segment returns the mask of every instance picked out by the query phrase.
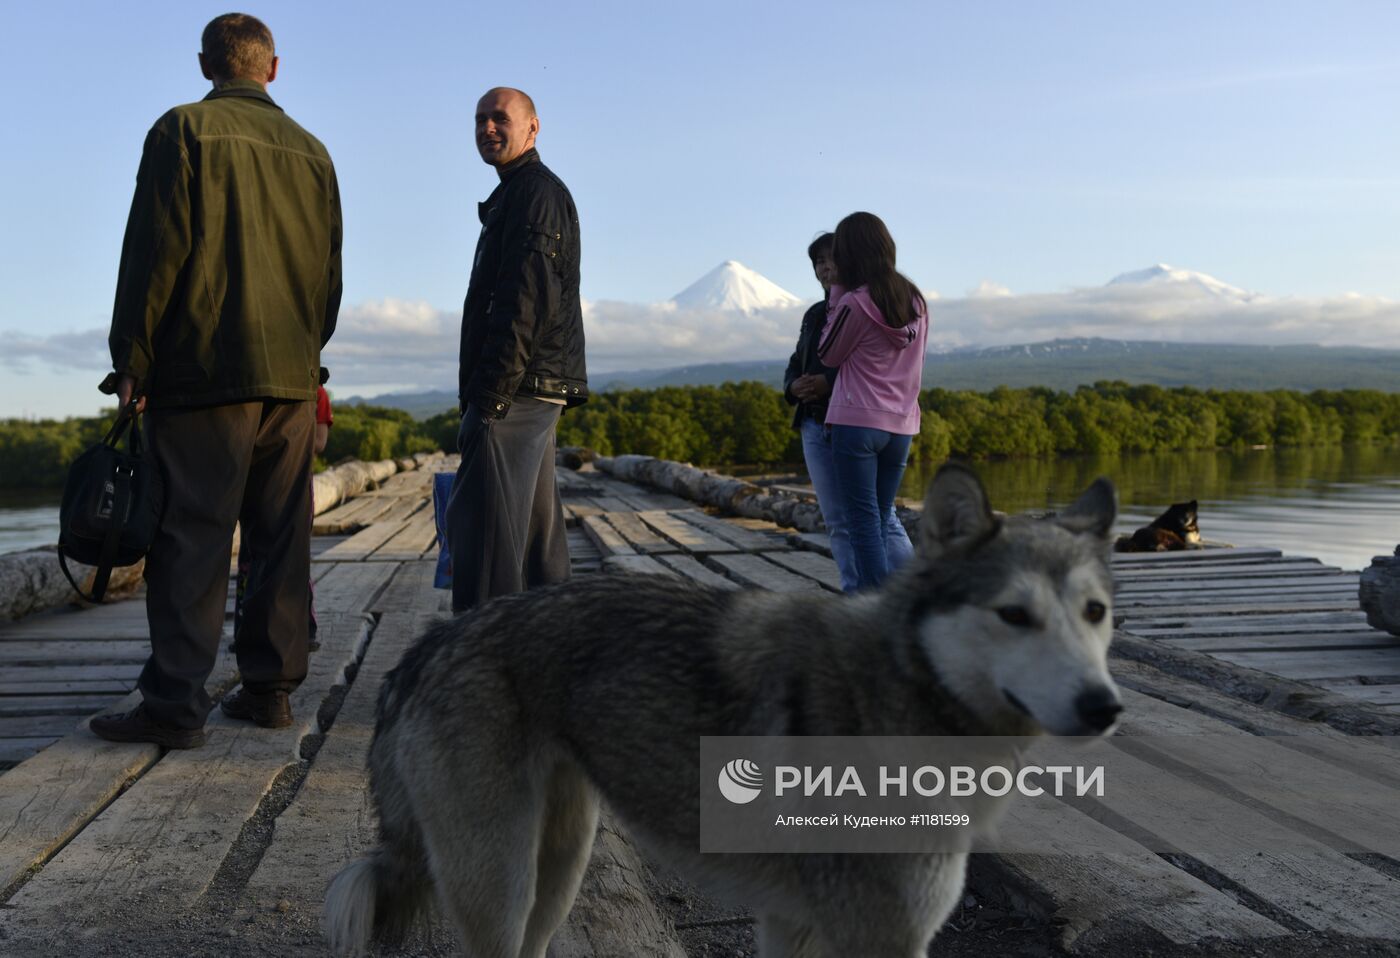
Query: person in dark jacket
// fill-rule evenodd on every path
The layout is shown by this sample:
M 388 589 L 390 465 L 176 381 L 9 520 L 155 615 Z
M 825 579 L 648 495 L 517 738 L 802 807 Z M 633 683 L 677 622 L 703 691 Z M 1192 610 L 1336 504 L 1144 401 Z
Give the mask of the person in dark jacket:
M 837 488 L 833 465 L 830 429 L 825 424 L 829 400 L 837 369 L 824 366 L 818 358 L 818 347 L 827 316 L 828 303 L 825 298 L 809 308 L 803 318 L 797 344 L 785 371 L 784 394 L 788 403 L 795 406 L 793 425 L 800 432 L 806 466 L 821 510 L 844 591 L 855 591 L 858 581 L 855 559 Z M 822 232 L 807 248 L 816 278 L 826 294 L 836 279 L 836 270 L 832 256 L 834 234 Z M 913 555 L 913 547 L 902 524 L 892 508 L 884 518 L 883 525 L 887 552 L 898 563 Z
M 334 331 L 341 295 L 341 212 L 335 172 L 327 148 L 283 112 L 265 92 L 279 66 L 269 28 L 251 15 L 228 14 L 212 20 L 203 32 L 200 65 L 214 88 L 203 100 L 175 108 L 161 117 L 147 135 L 123 245 L 109 341 L 114 371 L 108 382 L 124 405 L 135 397 L 147 414 L 152 451 L 165 479 L 164 521 L 146 559 L 147 605 L 152 651 L 138 682 L 144 701 L 130 713 L 93 719 L 91 729 L 102 738 L 188 748 L 202 744 L 210 699 L 204 688 L 222 636 L 234 528 L 241 520 L 245 546 L 258 560 L 242 602 L 242 622 L 235 648 L 243 685 L 221 703 L 226 714 L 271 728 L 291 725 L 288 695 L 305 677 L 308 665 L 310 476 L 321 349 Z
M 541 125 L 532 99 L 520 90 L 494 87 L 479 100 L 474 122 L 480 157 L 498 173 L 499 183 L 478 211 L 482 223 L 464 307 L 459 370 L 460 425 L 458 443 L 462 458 L 446 515 L 454 611 L 467 610 L 492 597 L 566 579 L 571 571 L 562 509 L 554 478 L 555 429 L 562 411 L 588 399 L 579 285 L 580 243 L 577 212 L 567 187 L 541 161 L 534 145 Z

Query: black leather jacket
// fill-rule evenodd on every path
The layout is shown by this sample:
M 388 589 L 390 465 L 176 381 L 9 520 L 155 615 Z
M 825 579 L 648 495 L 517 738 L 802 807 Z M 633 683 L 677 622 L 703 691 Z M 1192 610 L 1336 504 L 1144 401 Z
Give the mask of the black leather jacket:
M 801 403 L 791 390 L 792 382 L 801 375 L 820 373 L 826 377 L 829 385 L 834 384 L 837 369 L 822 365 L 817 356 L 818 347 L 826 318 L 827 304 L 825 300 L 810 307 L 804 315 L 797 345 L 786 367 L 784 378 L 784 398 L 791 405 L 796 406 L 792 426 L 799 430 L 805 417 L 824 424 L 830 395 L 814 402 Z
M 517 394 L 564 400 L 570 407 L 585 402 L 588 397 L 579 284 L 580 243 L 577 211 L 567 188 L 542 162 L 533 148 L 504 168 L 500 184 L 478 209 L 482 225 L 464 308 L 460 345 L 459 396 L 463 412 L 470 403 L 488 418 L 504 417 Z

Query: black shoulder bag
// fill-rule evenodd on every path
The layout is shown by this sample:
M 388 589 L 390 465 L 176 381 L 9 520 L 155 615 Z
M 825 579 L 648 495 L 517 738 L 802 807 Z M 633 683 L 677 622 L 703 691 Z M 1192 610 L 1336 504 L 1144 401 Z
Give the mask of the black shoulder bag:
M 156 462 L 144 451 L 135 400 L 122 409 L 103 441 L 88 448 L 69 467 L 60 510 L 60 534 L 58 552 L 61 568 L 73 587 L 87 602 L 101 602 L 114 567 L 133 565 L 145 556 L 159 527 L 163 504 L 163 482 Z M 83 592 L 67 565 L 68 559 L 96 567 L 91 594 Z M 117 448 L 124 433 L 127 437 L 126 451 Z

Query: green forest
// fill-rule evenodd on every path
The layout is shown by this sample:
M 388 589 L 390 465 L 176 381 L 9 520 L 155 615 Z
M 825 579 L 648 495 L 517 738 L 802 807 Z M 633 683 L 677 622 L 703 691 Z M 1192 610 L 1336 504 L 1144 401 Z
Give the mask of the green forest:
M 922 427 L 910 454 L 915 462 L 936 462 L 952 456 L 976 459 L 1157 452 L 1257 446 L 1312 447 L 1400 443 L 1400 394 L 1368 390 L 1314 391 L 1235 391 L 1103 382 L 1066 392 L 1042 387 L 996 389 L 989 392 L 933 389 L 921 393 Z M 605 392 L 561 417 L 558 445 L 588 446 L 603 454 L 638 453 L 706 465 L 800 463 L 800 442 L 791 425 L 792 411 L 779 391 L 757 382 Z M 406 411 L 384 407 L 337 405 L 328 447 L 317 468 L 351 457 L 372 461 L 454 446 L 458 419 L 455 409 L 418 422 Z M 0 420 L 0 487 L 35 488 L 61 485 L 67 465 L 85 447 L 101 438 L 111 419 L 111 413 L 101 417 L 58 420 Z

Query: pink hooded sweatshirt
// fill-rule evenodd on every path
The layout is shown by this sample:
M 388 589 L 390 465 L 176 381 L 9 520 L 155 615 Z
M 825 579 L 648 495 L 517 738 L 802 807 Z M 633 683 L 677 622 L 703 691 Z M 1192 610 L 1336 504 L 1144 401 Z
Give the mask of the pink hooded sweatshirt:
M 904 435 L 916 435 L 921 427 L 918 400 L 929 323 L 925 309 L 916 306 L 916 317 L 902 329 L 888 326 L 864 285 L 850 292 L 838 285 L 831 286 L 827 319 L 818 349 L 818 357 L 823 365 L 839 368 L 830 399 L 825 423 L 867 427 Z

